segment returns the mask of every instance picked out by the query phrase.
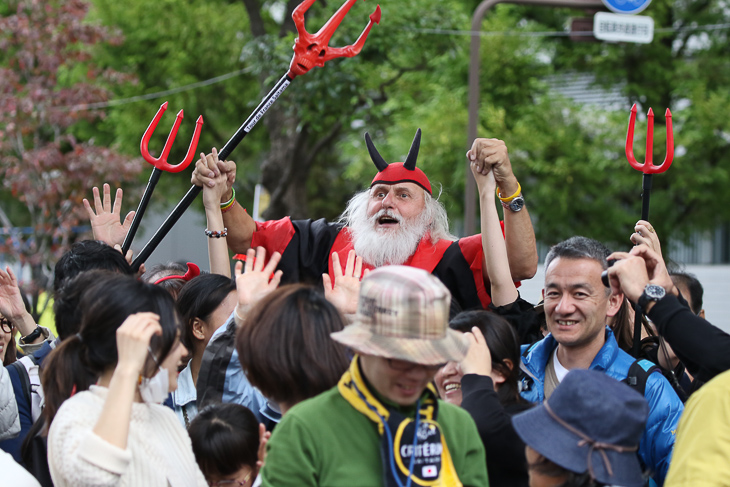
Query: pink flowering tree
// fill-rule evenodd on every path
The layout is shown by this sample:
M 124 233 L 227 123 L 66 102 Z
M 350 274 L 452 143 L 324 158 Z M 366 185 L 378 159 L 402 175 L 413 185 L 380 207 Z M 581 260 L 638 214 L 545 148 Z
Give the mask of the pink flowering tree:
M 99 43 L 120 43 L 121 37 L 110 29 L 86 22 L 89 4 L 82 0 L 9 0 L 0 10 L 0 186 L 0 227 L 0 252 L 11 260 L 30 266 L 33 280 L 23 286 L 35 296 L 50 287 L 53 265 L 77 238 L 88 222 L 82 202 L 83 197 L 90 197 L 92 187 L 106 181 L 114 185 L 133 182 L 142 168 L 141 162 L 123 155 L 111 148 L 95 145 L 93 138 L 84 140 L 77 134 L 93 132 L 93 124 L 105 116 L 105 111 L 84 106 L 109 100 L 111 93 L 110 86 L 129 79 L 119 72 L 98 69 L 92 62 L 92 47 Z M 36 317 L 41 310 L 33 309 Z

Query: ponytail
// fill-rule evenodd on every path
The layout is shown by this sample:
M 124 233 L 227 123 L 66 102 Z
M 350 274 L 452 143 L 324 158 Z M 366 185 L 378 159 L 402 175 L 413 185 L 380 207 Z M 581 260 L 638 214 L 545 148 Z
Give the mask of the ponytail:
M 42 415 L 46 423 L 49 427 L 62 403 L 75 393 L 87 390 L 93 385 L 104 370 L 94 370 L 87 364 L 85 346 L 80 336 L 76 334 L 66 339 L 45 359 L 41 377 L 41 381 L 45 397 L 45 405 Z

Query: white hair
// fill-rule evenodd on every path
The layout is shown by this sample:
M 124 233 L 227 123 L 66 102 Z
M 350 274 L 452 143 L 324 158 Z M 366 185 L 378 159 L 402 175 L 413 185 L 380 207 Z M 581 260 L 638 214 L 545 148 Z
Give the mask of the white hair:
M 443 205 L 424 190 L 424 209 L 417 217 L 408 220 L 385 209 L 368 218 L 367 213 L 370 189 L 358 193 L 350 199 L 338 222 L 347 226 L 351 232 L 355 251 L 366 262 L 376 267 L 403 264 L 412 256 L 420 242 L 427 233 L 434 244 L 442 239 L 455 241 L 458 239 L 449 232 L 447 213 Z M 384 233 L 376 229 L 376 223 L 383 215 L 396 219 L 399 223 L 398 229 L 392 232 Z

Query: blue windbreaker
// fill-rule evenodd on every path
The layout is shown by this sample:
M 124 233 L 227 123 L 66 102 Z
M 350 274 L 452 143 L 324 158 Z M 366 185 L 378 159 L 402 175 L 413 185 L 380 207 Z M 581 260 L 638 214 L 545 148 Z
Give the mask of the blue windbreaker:
M 650 410 L 645 430 L 640 442 L 638 454 L 645 467 L 651 470 L 653 478 L 657 485 L 661 486 L 668 471 L 674 444 L 678 422 L 684 408 L 681 401 L 661 372 L 657 371 L 649 376 L 646 383 L 645 398 L 649 404 Z M 551 334 L 531 346 L 522 345 L 522 361 L 521 368 L 525 375 L 521 384 L 521 396 L 532 403 L 541 403 L 544 399 L 544 386 L 545 368 L 550 357 L 558 344 Z M 620 349 L 612 332 L 607 326 L 605 343 L 594 359 L 589 368 L 593 370 L 603 371 L 608 375 L 620 381 L 626 378 L 630 367 L 635 360 L 632 356 Z

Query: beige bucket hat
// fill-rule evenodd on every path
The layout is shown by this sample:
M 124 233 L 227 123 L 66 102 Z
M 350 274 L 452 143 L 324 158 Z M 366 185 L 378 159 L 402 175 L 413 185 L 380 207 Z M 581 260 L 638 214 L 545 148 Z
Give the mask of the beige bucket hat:
M 434 365 L 463 359 L 468 349 L 468 343 L 459 332 L 449 329 L 448 322 L 451 298 L 450 292 L 440 280 L 424 270 L 407 266 L 385 266 L 370 272 L 362 281 L 359 295 L 358 310 L 354 323 L 330 335 L 333 339 L 361 353 L 407 361 L 424 365 Z

